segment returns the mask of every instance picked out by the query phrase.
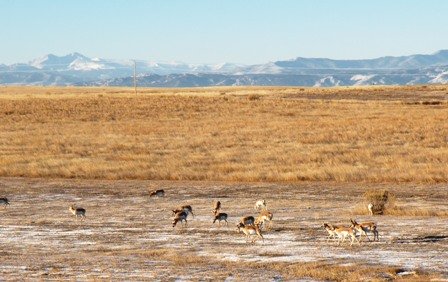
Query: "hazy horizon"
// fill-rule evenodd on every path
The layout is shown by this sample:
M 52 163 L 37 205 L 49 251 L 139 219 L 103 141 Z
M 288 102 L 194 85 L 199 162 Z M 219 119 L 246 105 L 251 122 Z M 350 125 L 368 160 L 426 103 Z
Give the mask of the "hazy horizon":
M 439 50 L 448 49 L 448 38 L 440 35 L 448 33 L 448 20 L 444 13 L 448 7 L 448 2 L 439 0 L 421 1 L 382 1 L 362 2 L 352 0 L 344 1 L 293 1 L 272 2 L 268 1 L 228 1 L 224 2 L 204 1 L 152 1 L 148 3 L 141 1 L 72 1 L 56 2 L 48 0 L 31 2 L 6 0 L 0 2 L 0 24 L 5 27 L 0 34 L 6 44 L 0 45 L 0 64 L 25 63 L 50 53 L 60 56 L 75 52 L 88 56 L 122 60 L 134 59 L 164 62 L 184 62 L 194 64 L 229 62 L 243 64 L 252 64 L 303 57 L 342 59 L 370 59 L 386 56 L 403 56 L 415 54 L 431 54 Z

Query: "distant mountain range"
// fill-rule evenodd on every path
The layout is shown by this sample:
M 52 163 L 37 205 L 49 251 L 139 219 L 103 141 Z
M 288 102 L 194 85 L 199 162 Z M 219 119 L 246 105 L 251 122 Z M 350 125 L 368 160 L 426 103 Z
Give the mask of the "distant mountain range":
M 256 65 L 246 65 L 226 63 L 214 65 L 208 64 L 160 63 L 140 60 L 136 62 L 138 76 L 137 81 L 139 86 L 154 87 L 190 87 L 211 86 L 254 85 L 317 86 L 374 85 L 407 85 L 433 83 L 442 84 L 448 84 L 448 50 L 442 50 L 433 54 L 427 55 L 415 55 L 395 57 L 388 56 L 374 59 L 358 60 L 337 60 L 322 58 L 306 58 L 300 57 L 291 60 L 270 62 Z M 134 61 L 123 61 L 94 58 L 90 58 L 78 53 L 72 53 L 64 56 L 47 55 L 27 63 L 19 63 L 10 65 L 0 64 L 0 85 L 67 85 L 100 86 L 132 86 Z

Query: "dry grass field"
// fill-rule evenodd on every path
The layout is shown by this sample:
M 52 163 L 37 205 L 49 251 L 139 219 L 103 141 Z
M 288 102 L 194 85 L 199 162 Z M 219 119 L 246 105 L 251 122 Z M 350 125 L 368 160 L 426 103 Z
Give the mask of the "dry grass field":
M 410 87 L 319 88 L 211 88 L 189 89 L 142 89 L 136 96 L 131 89 L 113 88 L 42 88 L 0 87 L 0 176 L 83 178 L 88 179 L 216 180 L 223 181 L 304 181 L 383 182 L 448 182 L 448 86 L 416 86 Z
M 414 281 L 439 281 L 448 278 L 448 86 L 425 86 L 406 87 L 352 87 L 320 88 L 243 87 L 180 89 L 140 89 L 138 94 L 127 88 L 0 87 L 0 197 L 7 197 L 12 204 L 5 209 L 0 205 L 0 280 L 46 279 L 53 280 L 178 280 L 274 281 L 303 279 L 307 281 L 380 281 L 398 279 Z M 376 221 L 381 241 L 337 246 L 335 241 L 327 241 L 327 234 L 322 226 L 324 222 L 349 225 L 351 219 Z M 257 199 L 265 199 L 274 215 L 273 229 L 264 232 L 264 240 L 249 245 L 242 234 L 237 234 L 236 225 L 242 215 L 256 215 L 253 206 Z M 374 189 L 385 189 L 394 194 L 395 206 L 381 215 L 369 216 L 363 194 Z M 195 215 L 184 228 L 171 226 L 171 210 L 181 204 L 192 204 Z M 212 202 L 219 199 L 230 218 L 228 226 L 212 226 Z M 74 203 L 87 209 L 87 219 L 78 222 L 67 208 Z M 149 198 L 149 191 L 165 188 L 166 198 Z

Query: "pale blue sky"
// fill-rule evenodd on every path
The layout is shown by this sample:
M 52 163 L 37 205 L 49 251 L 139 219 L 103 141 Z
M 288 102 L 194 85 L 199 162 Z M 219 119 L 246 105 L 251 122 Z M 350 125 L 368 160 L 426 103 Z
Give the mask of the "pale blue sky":
M 0 0 L 0 63 L 25 62 L 48 53 L 62 55 L 73 52 L 79 52 L 91 57 L 123 59 L 141 59 L 157 61 L 180 61 L 192 63 L 212 63 L 229 62 L 250 64 L 298 57 L 326 57 L 340 59 L 372 58 L 387 55 L 406 55 L 418 53 L 432 53 L 441 49 L 448 49 L 448 1 L 440 0 L 275 0 L 268 1 L 258 0 L 159 0 L 148 1 L 126 0 L 28 0 Z

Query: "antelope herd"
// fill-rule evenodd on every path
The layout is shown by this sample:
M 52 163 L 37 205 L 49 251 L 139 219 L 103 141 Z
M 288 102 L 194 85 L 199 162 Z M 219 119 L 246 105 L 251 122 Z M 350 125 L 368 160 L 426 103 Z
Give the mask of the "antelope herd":
M 325 222 L 323 226 L 328 233 L 327 242 L 331 239 L 337 239 L 337 244 L 339 245 L 347 239 L 350 239 L 350 246 L 352 246 L 354 242 L 361 243 L 363 234 L 370 242 L 370 239 L 367 233 L 373 233 L 374 236 L 373 241 L 378 240 L 379 242 L 379 237 L 376 224 L 373 222 L 364 222 L 360 223 L 350 218 L 351 226 L 336 226 Z M 246 236 L 246 240 L 253 243 L 258 239 L 264 240 L 262 233 L 262 229 L 270 230 L 271 228 L 273 217 L 273 213 L 268 210 L 266 200 L 257 200 L 254 206 L 254 210 L 259 211 L 258 217 L 250 216 L 246 216 L 242 217 L 237 225 L 238 234 L 242 232 Z M 188 205 L 177 208 L 172 211 L 174 217 L 173 220 L 173 227 L 175 227 L 178 222 L 185 222 L 185 227 L 187 224 L 187 218 L 190 212 L 193 215 L 191 206 Z M 218 225 L 221 226 L 221 221 L 224 221 L 226 226 L 228 225 L 228 213 L 220 212 L 222 205 L 220 201 L 213 202 L 213 225 L 218 221 Z M 164 190 L 156 190 L 149 195 L 154 196 L 164 196 Z M 372 214 L 372 204 L 368 204 L 367 208 L 370 214 Z M 157 194 L 156 191 L 162 191 Z M 359 240 L 357 237 L 359 232 Z
M 324 223 L 323 226 L 328 233 L 327 242 L 331 239 L 336 239 L 338 246 L 348 238 L 350 239 L 350 247 L 355 243 L 361 244 L 363 234 L 370 241 L 369 233 L 373 234 L 373 241 L 379 241 L 379 235 L 376 223 L 372 222 L 364 222 L 358 223 L 356 220 L 350 219 L 351 225 L 347 226 L 341 226 L 328 223 Z M 249 240 L 253 243 L 258 239 L 264 240 L 262 233 L 263 228 L 270 231 L 274 214 L 268 210 L 266 201 L 263 199 L 255 202 L 254 209 L 259 212 L 258 217 L 250 216 L 246 216 L 242 217 L 236 227 L 238 232 L 245 234 L 247 242 Z M 191 205 L 183 205 L 172 210 L 173 219 L 172 224 L 173 228 L 180 222 L 183 227 L 187 226 L 187 219 L 190 214 L 194 217 L 193 209 Z M 228 225 L 228 214 L 221 211 L 222 205 L 220 201 L 213 202 L 213 225 L 217 220 L 220 227 L 223 220 L 226 226 Z M 71 205 L 68 210 L 78 219 L 84 220 L 86 217 L 86 209 Z M 162 189 L 150 192 L 150 197 L 165 197 L 165 191 Z M 0 198 L 0 205 L 4 205 L 4 210 L 10 204 L 8 198 Z M 372 215 L 372 210 L 373 206 L 370 202 L 367 207 L 368 211 Z M 357 237 L 359 232 L 359 240 Z

